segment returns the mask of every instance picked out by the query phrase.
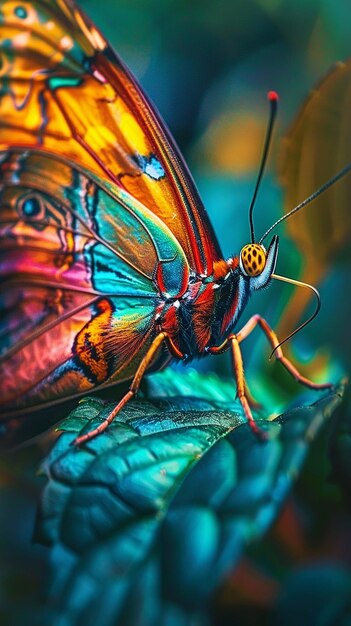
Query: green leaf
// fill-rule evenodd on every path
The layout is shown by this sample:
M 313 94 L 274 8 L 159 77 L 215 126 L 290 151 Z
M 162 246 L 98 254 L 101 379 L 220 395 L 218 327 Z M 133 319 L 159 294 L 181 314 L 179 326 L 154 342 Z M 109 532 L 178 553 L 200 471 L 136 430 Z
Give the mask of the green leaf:
M 150 394 L 159 398 L 135 401 L 126 406 L 106 432 L 78 448 L 71 445 L 74 439 L 97 425 L 111 411 L 111 406 L 92 398 L 83 400 L 61 425 L 62 433 L 42 466 L 48 480 L 42 499 L 37 538 L 51 547 L 52 567 L 51 598 L 59 617 L 52 624 L 71 626 L 99 624 L 106 626 L 163 626 L 188 624 L 191 616 L 201 621 L 211 596 L 229 572 L 234 569 L 247 544 L 261 536 L 272 523 L 303 463 L 310 441 L 341 400 L 342 386 L 309 406 L 295 407 L 272 421 L 259 422 L 268 431 L 269 439 L 264 443 L 255 437 L 246 424 L 239 405 L 233 400 L 233 384 L 220 382 L 215 376 L 204 377 L 191 371 L 188 375 L 167 371 L 154 377 Z

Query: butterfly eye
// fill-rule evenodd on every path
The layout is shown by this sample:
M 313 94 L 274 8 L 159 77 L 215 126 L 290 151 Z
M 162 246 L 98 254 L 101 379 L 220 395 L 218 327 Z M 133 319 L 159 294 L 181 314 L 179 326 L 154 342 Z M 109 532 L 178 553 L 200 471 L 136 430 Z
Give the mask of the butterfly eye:
M 266 249 L 261 245 L 252 243 L 243 247 L 240 254 L 240 267 L 243 273 L 248 276 L 256 276 L 260 275 L 263 271 L 265 267 L 266 263 Z
M 45 213 L 45 208 L 41 200 L 36 195 L 31 195 L 21 199 L 18 205 L 19 212 L 22 217 L 26 219 L 38 220 L 44 217 Z

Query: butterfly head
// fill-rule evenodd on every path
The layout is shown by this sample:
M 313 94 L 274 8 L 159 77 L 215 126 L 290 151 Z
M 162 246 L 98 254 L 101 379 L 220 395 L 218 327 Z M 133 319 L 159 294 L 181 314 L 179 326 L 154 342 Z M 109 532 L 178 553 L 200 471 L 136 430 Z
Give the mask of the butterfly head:
M 250 278 L 250 285 L 254 291 L 266 286 L 271 276 L 275 269 L 277 258 L 279 243 L 279 238 L 274 236 L 268 249 L 268 251 L 262 244 L 256 243 L 251 243 L 244 246 L 241 250 L 239 257 L 239 264 L 241 272 L 244 276 Z

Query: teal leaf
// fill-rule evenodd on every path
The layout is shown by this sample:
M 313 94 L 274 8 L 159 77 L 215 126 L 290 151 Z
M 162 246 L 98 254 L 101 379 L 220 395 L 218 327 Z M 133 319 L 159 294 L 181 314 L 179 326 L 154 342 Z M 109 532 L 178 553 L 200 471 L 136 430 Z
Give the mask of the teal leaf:
M 302 466 L 310 442 L 340 401 L 343 391 L 342 385 L 309 406 L 297 406 L 272 421 L 262 420 L 259 424 L 269 432 L 267 442 L 258 441 L 245 422 L 239 404 L 233 398 L 232 383 L 222 383 L 214 376 L 205 377 L 191 371 L 188 375 L 169 372 L 155 375 L 149 392 L 152 398 L 130 402 L 105 433 L 78 448 L 71 445 L 75 438 L 93 428 L 106 416 L 113 406 L 92 398 L 84 399 L 61 425 L 61 435 L 41 467 L 47 477 L 37 531 L 37 539 L 51 547 L 52 573 L 50 599 L 58 616 L 53 625 L 151 626 L 186 625 L 193 619 L 202 625 L 209 600 L 229 572 L 233 570 L 248 544 L 262 536 L 272 523 Z

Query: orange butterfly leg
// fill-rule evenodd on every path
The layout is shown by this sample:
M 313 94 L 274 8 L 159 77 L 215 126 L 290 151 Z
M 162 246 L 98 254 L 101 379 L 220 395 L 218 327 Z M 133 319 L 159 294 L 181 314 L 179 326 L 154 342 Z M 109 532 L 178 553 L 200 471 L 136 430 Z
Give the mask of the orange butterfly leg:
M 250 319 L 240 331 L 235 335 L 239 343 L 249 336 L 256 326 L 259 325 L 263 331 L 272 347 L 273 350 L 278 346 L 279 342 L 275 333 L 264 319 L 260 315 L 256 314 L 250 318 Z M 318 384 L 303 376 L 287 357 L 285 357 L 281 347 L 278 347 L 275 353 L 276 357 L 293 377 L 298 382 L 312 389 L 322 390 L 333 387 L 333 383 L 326 383 Z
M 137 394 L 141 381 L 146 371 L 153 359 L 157 351 L 165 340 L 171 353 L 179 358 L 183 358 L 182 354 L 176 347 L 171 339 L 166 332 L 160 332 L 152 342 L 147 352 L 143 358 L 135 374 L 129 390 L 107 417 L 101 424 L 92 430 L 74 440 L 74 445 L 79 445 L 92 439 L 99 434 L 105 431 L 106 429 L 113 421 L 122 408 Z
M 275 333 L 264 319 L 258 313 L 252 317 L 238 333 L 228 338 L 232 343 L 232 350 L 235 376 L 238 390 L 238 396 L 242 405 L 250 426 L 255 433 L 260 435 L 264 434 L 257 426 L 252 415 L 248 401 L 245 392 L 245 382 L 243 369 L 241 352 L 239 344 L 250 335 L 257 325 L 262 329 L 273 349 L 277 348 L 276 351 L 276 357 L 293 377 L 298 382 L 310 388 L 321 390 L 334 386 L 330 383 L 323 383 L 321 384 L 315 383 L 302 375 L 289 359 L 285 357 L 281 347 L 276 347 L 280 344 Z
M 252 431 L 260 437 L 264 437 L 264 433 L 257 425 L 252 414 L 249 402 L 246 393 L 246 386 L 244 374 L 243 361 L 239 342 L 236 335 L 231 335 L 227 338 L 229 339 L 232 351 L 234 373 L 237 389 L 237 395 L 242 406 L 247 420 Z
M 237 394 L 243 408 L 245 415 L 252 430 L 263 439 L 265 435 L 257 425 L 253 417 L 250 407 L 255 407 L 255 403 L 248 389 L 245 379 L 241 350 L 239 344 L 250 335 L 258 324 L 265 334 L 273 349 L 277 347 L 279 343 L 278 339 L 275 333 L 264 319 L 259 314 L 253 316 L 237 334 L 230 335 L 220 346 L 211 348 L 210 347 L 209 352 L 215 354 L 221 353 L 231 347 L 233 360 L 234 374 L 237 387 Z M 284 356 L 282 349 L 279 346 L 276 351 L 276 357 L 293 377 L 298 382 L 310 388 L 321 390 L 333 387 L 333 383 L 315 383 L 302 375 L 292 363 L 289 359 Z
M 227 351 L 231 346 L 230 338 L 234 335 L 230 335 L 221 345 L 211 347 L 207 349 L 208 353 L 213 354 L 221 354 Z M 261 404 L 255 400 L 248 386 L 247 382 L 244 377 L 244 386 L 245 396 L 250 407 L 257 410 L 261 408 Z

